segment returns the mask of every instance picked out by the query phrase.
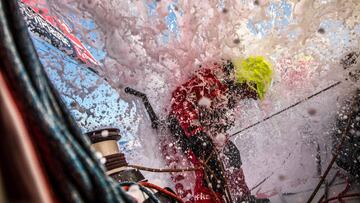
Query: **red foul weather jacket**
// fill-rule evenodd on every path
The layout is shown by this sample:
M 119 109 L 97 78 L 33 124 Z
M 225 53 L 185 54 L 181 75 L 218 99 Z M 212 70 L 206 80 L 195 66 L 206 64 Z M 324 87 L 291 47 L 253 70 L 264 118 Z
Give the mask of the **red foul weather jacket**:
M 200 69 L 186 82 L 177 88 L 172 94 L 171 108 L 169 117 L 170 119 L 170 130 L 175 137 L 179 142 L 189 161 L 196 167 L 202 167 L 205 160 L 209 160 L 207 164 L 212 172 L 204 170 L 197 170 L 195 173 L 194 188 L 192 188 L 193 193 L 190 202 L 208 203 L 217 202 L 224 202 L 224 178 L 227 178 L 231 193 L 237 193 L 239 199 L 243 199 L 244 194 L 250 196 L 250 191 L 246 185 L 243 173 L 241 167 L 241 162 L 240 155 L 235 145 L 229 141 L 224 148 L 228 148 L 226 154 L 229 165 L 234 170 L 224 171 L 221 170 L 221 161 L 217 155 L 213 153 L 215 146 L 213 140 L 217 133 L 225 133 L 229 126 L 233 126 L 233 121 L 229 120 L 226 113 L 229 108 L 231 97 L 229 93 L 230 88 L 225 79 L 226 70 L 223 64 L 214 63 L 206 65 Z M 176 185 L 176 189 L 179 195 L 183 196 L 188 195 L 189 191 L 184 193 L 182 185 Z M 214 175 L 216 180 L 209 180 L 209 177 L 213 178 Z M 180 178 L 173 178 L 175 181 Z M 178 188 L 181 189 L 179 193 Z

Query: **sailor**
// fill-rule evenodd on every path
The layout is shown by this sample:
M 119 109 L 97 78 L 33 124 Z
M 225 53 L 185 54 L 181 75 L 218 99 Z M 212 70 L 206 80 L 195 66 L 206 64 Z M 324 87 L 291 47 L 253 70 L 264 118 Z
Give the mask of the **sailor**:
M 168 119 L 170 127 L 170 131 L 177 143 L 190 161 L 195 167 L 202 168 L 195 172 L 195 176 L 193 192 L 193 202 L 202 202 L 207 203 L 216 202 L 216 198 L 221 202 L 225 202 L 227 193 L 226 188 L 229 188 L 233 202 L 251 201 L 251 196 L 250 191 L 246 183 L 243 171 L 241 167 L 242 164 L 239 151 L 233 142 L 228 139 L 227 131 L 234 125 L 234 109 L 239 101 L 245 99 L 263 99 L 270 86 L 272 79 L 272 71 L 270 63 L 266 61 L 264 57 L 260 56 L 255 56 L 244 59 L 242 58 L 231 60 L 205 64 L 187 81 L 175 89 L 172 94 L 171 107 Z

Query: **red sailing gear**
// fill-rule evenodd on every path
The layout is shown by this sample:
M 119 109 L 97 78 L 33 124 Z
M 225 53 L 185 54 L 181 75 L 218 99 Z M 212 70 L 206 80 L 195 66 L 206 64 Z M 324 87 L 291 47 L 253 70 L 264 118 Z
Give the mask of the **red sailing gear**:
M 216 202 L 216 198 L 224 203 L 225 186 L 224 188 L 226 178 L 233 197 L 234 202 L 247 199 L 250 195 L 241 167 L 240 153 L 236 147 L 231 141 L 227 141 L 223 151 L 227 164 L 232 170 L 223 171 L 221 162 L 216 152 L 213 139 L 216 135 L 209 125 L 203 123 L 215 123 L 219 122 L 218 112 L 226 113 L 225 109 L 229 109 L 229 105 L 230 89 L 228 83 L 225 82 L 226 72 L 223 65 L 214 63 L 206 66 L 202 68 L 186 82 L 177 88 L 172 94 L 171 109 L 169 117 L 170 126 L 170 130 L 192 164 L 196 167 L 203 167 L 202 163 L 206 162 L 208 170 L 197 170 L 195 173 L 195 185 L 193 189 L 192 202 L 200 203 L 209 203 Z M 214 128 L 219 129 L 225 127 L 225 131 L 232 123 L 226 121 Z M 181 190 L 180 194 L 184 192 L 182 185 L 176 184 Z M 209 110 L 216 114 L 207 114 L 203 112 Z M 174 177 L 175 182 L 180 178 Z M 167 163 L 172 162 L 170 159 Z M 214 191 L 216 195 L 214 198 Z

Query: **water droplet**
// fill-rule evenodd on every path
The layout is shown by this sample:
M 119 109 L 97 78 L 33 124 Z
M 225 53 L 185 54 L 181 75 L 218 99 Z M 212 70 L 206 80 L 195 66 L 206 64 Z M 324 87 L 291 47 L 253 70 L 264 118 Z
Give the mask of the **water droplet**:
M 318 33 L 323 34 L 325 33 L 325 29 L 323 28 L 319 28 L 318 31 Z
M 101 159 L 103 156 L 101 152 L 95 152 L 95 156 L 97 159 Z
M 102 138 L 103 137 L 105 137 L 109 136 L 109 131 L 107 130 L 103 130 L 101 133 Z
M 308 112 L 309 115 L 314 116 L 317 112 L 317 110 L 313 108 L 309 108 L 307 112 Z

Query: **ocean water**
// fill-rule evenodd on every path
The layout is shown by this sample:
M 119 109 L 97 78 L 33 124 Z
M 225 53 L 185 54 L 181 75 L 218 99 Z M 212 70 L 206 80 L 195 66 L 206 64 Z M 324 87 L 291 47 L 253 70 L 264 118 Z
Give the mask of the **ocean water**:
M 170 1 L 130 0 L 73 0 L 59 1 L 49 0 L 38 2 L 69 25 L 73 32 L 85 43 L 101 64 L 97 69 L 99 76 L 87 71 L 86 67 L 67 57 L 60 54 L 51 54 L 50 47 L 36 39 L 42 61 L 46 65 L 49 75 L 60 91 L 69 108 L 84 132 L 101 127 L 112 126 L 120 128 L 124 136 L 120 144 L 129 162 L 157 168 L 165 167 L 164 161 L 159 149 L 159 137 L 168 135 L 164 132 L 160 133 L 151 129 L 150 121 L 141 102 L 137 99 L 124 93 L 123 89 L 128 86 L 146 93 L 155 110 L 160 117 L 165 118 L 169 110 L 171 92 L 188 78 L 202 64 L 219 60 L 260 55 L 265 57 L 271 62 L 274 72 L 274 78 L 268 93 L 263 101 L 247 100 L 241 101 L 235 109 L 236 125 L 229 132 L 229 136 L 258 122 L 258 124 L 231 137 L 240 150 L 246 179 L 250 189 L 266 178 L 267 180 L 251 192 L 260 197 L 268 197 L 274 202 L 280 202 L 287 198 L 294 198 L 292 202 L 304 202 L 308 196 L 308 191 L 314 188 L 330 159 L 333 146 L 333 133 L 336 119 L 345 99 L 354 94 L 354 90 L 360 86 L 357 76 L 359 68 L 358 64 L 344 67 L 343 59 L 351 53 L 359 53 L 360 17 L 360 1 L 354 0 L 216 0 L 199 1 L 179 0 Z M 148 178 L 163 186 L 172 184 L 168 174 L 144 173 Z M 288 109 L 266 120 L 262 120 L 284 109 Z M 296 197 L 287 197 L 289 193 L 302 193 Z M 321 91 L 335 84 L 335 86 L 325 91 Z M 319 95 L 307 99 L 320 91 Z M 300 101 L 299 105 L 291 106 Z

